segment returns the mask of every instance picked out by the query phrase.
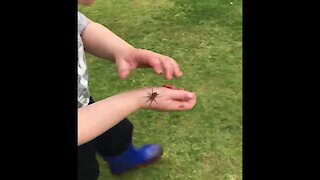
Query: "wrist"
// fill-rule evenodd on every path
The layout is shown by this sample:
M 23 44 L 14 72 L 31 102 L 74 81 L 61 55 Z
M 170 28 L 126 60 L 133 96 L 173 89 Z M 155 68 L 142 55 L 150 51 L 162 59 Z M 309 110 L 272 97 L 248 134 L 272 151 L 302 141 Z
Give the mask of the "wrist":
M 140 109 L 147 109 L 146 102 L 148 100 L 147 95 L 148 97 L 149 88 L 141 88 L 143 89 L 138 89 L 137 92 L 136 96 L 137 98 L 137 105 L 139 108 Z
M 130 91 L 125 93 L 126 94 L 126 98 L 128 99 L 127 103 L 132 102 L 135 108 L 135 110 L 144 109 L 145 109 L 145 105 L 144 107 L 145 101 L 148 99 L 146 98 L 145 98 L 147 90 L 147 88 L 142 88 L 144 89 L 138 89 Z
M 118 51 L 113 54 L 113 59 L 115 60 L 119 59 L 123 59 L 125 57 L 129 54 L 133 54 L 131 53 L 135 51 L 138 50 L 134 47 L 130 45 L 129 45 L 126 47 L 120 48 L 122 49 Z

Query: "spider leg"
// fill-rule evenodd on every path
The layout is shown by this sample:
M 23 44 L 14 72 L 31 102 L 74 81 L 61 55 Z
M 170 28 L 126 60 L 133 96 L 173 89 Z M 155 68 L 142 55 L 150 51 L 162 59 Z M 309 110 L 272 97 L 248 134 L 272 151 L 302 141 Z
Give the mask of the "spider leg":
M 156 100 L 154 98 L 153 100 L 158 104 Z
M 151 99 L 149 106 L 151 106 L 151 105 L 153 101 L 153 99 Z
M 157 97 L 161 97 L 163 96 L 158 96 L 164 91 L 166 90 L 161 91 L 160 94 L 159 92 Z

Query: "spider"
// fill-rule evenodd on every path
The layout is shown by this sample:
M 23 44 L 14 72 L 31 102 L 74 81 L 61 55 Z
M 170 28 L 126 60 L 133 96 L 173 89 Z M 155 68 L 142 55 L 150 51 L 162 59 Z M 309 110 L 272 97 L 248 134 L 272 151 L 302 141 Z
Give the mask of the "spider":
M 155 101 L 156 97 L 160 97 L 159 94 L 161 93 L 153 92 L 153 87 L 152 90 L 151 95 L 148 91 L 147 93 L 150 95 L 144 97 L 148 97 L 148 100 L 146 102 L 150 101 L 150 103 L 149 105 L 150 107 L 153 101 L 157 103 L 156 99 Z

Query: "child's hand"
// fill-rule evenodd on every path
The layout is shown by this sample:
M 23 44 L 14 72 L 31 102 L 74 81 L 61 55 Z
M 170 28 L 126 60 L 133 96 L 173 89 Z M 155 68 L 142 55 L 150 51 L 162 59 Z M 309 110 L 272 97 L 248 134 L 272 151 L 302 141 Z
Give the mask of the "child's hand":
M 163 74 L 168 81 L 174 77 L 181 77 L 182 73 L 178 65 L 175 60 L 167 56 L 162 55 L 148 50 L 140 49 L 133 48 L 133 49 L 125 54 L 122 55 L 115 58 L 115 62 L 116 62 L 120 79 L 126 79 L 128 76 L 134 69 L 142 67 L 153 68 L 156 73 L 159 74 Z
M 139 94 L 143 93 L 141 101 L 140 99 L 141 107 L 141 108 L 146 109 L 150 109 L 160 111 L 174 111 L 191 110 L 194 106 L 196 103 L 196 94 L 194 93 L 182 90 L 172 89 L 164 87 L 155 87 L 151 88 L 141 89 Z

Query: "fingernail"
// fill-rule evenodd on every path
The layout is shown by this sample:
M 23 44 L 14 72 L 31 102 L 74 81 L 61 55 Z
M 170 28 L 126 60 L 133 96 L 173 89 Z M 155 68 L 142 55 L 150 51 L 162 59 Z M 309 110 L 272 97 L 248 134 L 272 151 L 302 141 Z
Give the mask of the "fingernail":
M 193 93 L 188 93 L 187 96 L 188 98 L 192 98 L 193 97 Z

